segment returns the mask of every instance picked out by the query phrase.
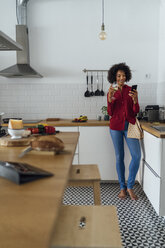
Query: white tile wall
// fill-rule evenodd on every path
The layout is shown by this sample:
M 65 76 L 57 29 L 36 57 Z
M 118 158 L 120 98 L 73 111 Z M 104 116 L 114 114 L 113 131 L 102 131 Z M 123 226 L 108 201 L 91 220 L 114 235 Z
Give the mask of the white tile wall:
M 148 105 L 157 104 L 157 83 L 140 83 L 142 84 L 138 84 L 138 93 L 139 103 L 141 108 L 144 109 L 145 106 Z
M 161 82 L 161 84 L 159 81 L 157 89 L 157 102 L 160 106 L 164 106 L 165 108 L 165 82 Z
M 35 83 L 21 82 L 17 83 L 7 82 L 0 82 L 0 111 L 5 113 L 5 117 L 20 117 L 26 119 L 44 119 L 50 117 L 69 118 L 73 118 L 77 117 L 82 114 L 87 115 L 89 119 L 96 119 L 97 115 L 101 115 L 101 107 L 106 104 L 106 94 L 104 97 L 100 96 L 95 96 L 87 98 L 83 96 L 86 89 L 86 85 L 81 83 L 82 84 L 64 84 L 42 83 Z M 138 84 L 139 101 L 141 108 L 149 104 L 156 104 L 156 100 L 157 92 L 156 94 L 157 84 L 153 83 L 154 84 Z M 107 82 L 103 87 L 106 93 L 110 85 Z M 96 90 L 96 85 L 93 89 Z

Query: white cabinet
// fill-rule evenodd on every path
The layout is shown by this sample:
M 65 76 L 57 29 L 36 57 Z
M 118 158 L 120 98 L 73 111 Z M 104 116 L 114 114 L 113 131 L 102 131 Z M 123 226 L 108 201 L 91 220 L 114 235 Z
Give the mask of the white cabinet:
M 162 145 L 163 139 L 156 137 L 145 131 L 144 132 L 144 149 L 145 147 L 144 154 L 144 158 L 147 163 L 151 166 L 156 173 L 160 176 L 161 170 L 161 163 Z
M 164 196 L 165 188 L 165 139 L 158 138 L 152 135 L 145 131 L 144 132 L 144 160 L 143 164 L 144 168 L 143 183 L 143 189 L 158 215 L 165 216 L 165 200 Z
M 80 132 L 79 143 L 79 160 L 80 164 L 98 164 L 102 180 L 115 180 L 117 179 L 117 175 L 115 167 L 115 156 L 113 148 L 112 140 L 111 140 L 108 127 L 79 127 Z
M 109 127 L 107 126 L 90 126 L 92 127 L 87 126 L 67 127 L 63 127 L 57 126 L 56 129 L 60 131 L 65 131 L 78 132 L 78 130 L 80 134 L 78 143 L 74 158 L 73 164 L 98 164 L 101 176 L 101 180 L 118 180 L 116 169 L 116 163 L 114 147 L 112 141 L 109 131 Z M 129 163 L 130 165 L 131 158 L 129 150 L 125 141 L 124 140 L 125 158 L 125 174 L 126 180 L 128 179 L 129 167 Z
M 160 180 L 159 176 L 155 174 L 151 167 L 146 163 L 144 163 L 144 178 L 143 187 L 144 191 L 154 208 L 159 215 L 160 205 Z
M 94 163 L 98 164 L 101 176 L 101 180 L 118 180 L 117 174 L 116 171 L 116 162 L 114 149 L 111 137 L 110 138 L 109 127 L 101 126 L 84 127 L 80 126 L 79 129 L 80 134 L 79 141 L 79 163 L 81 164 L 85 164 Z M 130 154 L 126 144 L 125 145 L 125 153 L 126 175 L 126 180 L 128 177 L 128 167 L 131 160 Z
M 62 132 L 79 132 L 79 127 L 78 126 L 74 127 L 65 127 L 61 126 L 63 127 L 59 126 L 56 126 L 56 130 L 58 130 Z M 79 144 L 78 142 L 76 149 L 73 161 L 73 164 L 79 164 Z

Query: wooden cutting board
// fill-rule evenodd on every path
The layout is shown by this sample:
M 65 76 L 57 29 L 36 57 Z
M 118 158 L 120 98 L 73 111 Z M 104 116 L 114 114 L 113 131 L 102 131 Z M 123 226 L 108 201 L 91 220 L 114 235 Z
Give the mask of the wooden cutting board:
M 10 147 L 15 146 L 15 147 L 24 146 L 28 146 L 33 137 L 26 138 L 16 139 L 14 140 L 13 138 L 12 140 L 10 136 L 6 136 L 8 137 L 4 137 L 0 138 L 0 146 L 6 146 Z

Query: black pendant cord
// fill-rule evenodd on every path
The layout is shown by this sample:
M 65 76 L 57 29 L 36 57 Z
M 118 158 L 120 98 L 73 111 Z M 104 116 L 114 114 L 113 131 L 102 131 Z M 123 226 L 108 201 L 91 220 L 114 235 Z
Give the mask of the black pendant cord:
M 104 26 L 104 0 L 102 0 L 102 23 Z

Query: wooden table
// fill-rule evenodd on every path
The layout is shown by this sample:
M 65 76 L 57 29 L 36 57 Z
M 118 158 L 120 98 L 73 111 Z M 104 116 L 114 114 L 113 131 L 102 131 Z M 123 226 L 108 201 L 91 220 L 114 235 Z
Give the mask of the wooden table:
M 25 147 L 0 147 L 0 160 L 25 162 L 37 167 L 41 168 L 54 173 L 53 177 L 38 180 L 22 185 L 18 185 L 3 178 L 0 178 L 0 248 L 45 248 L 49 247 L 50 238 L 54 224 L 57 218 L 63 195 L 67 182 L 69 173 L 78 140 L 79 133 L 73 132 L 64 132 L 56 135 L 64 142 L 66 151 L 64 154 L 56 155 L 52 152 L 31 151 L 22 158 L 18 158 L 18 156 Z

